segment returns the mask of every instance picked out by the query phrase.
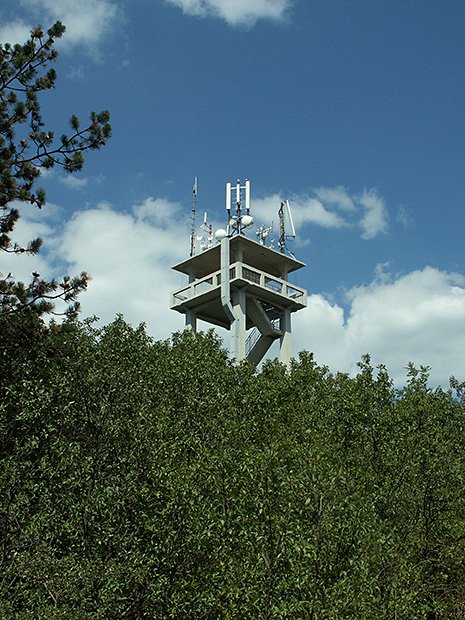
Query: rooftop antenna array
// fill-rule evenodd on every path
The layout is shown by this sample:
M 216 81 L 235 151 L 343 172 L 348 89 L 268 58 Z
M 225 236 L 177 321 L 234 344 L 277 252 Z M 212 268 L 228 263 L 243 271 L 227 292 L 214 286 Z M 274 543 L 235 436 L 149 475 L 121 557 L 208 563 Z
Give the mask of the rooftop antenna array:
M 240 180 L 238 180 L 234 188 L 229 181 L 226 185 L 226 207 L 228 218 L 228 222 L 226 232 L 227 236 L 232 236 L 236 234 L 243 234 L 243 230 L 253 225 L 253 218 L 250 214 L 250 180 L 246 179 L 245 185 L 241 185 Z M 232 208 L 232 196 L 235 192 L 235 213 L 231 214 Z M 244 205 L 242 199 L 244 196 Z M 245 209 L 245 214 L 242 213 Z
M 287 240 L 293 240 L 296 238 L 296 234 L 291 211 L 290 205 L 288 200 L 282 200 L 278 211 L 279 221 L 279 230 L 280 234 L 278 243 L 279 249 L 281 253 L 286 253 L 286 251 L 293 256 L 287 247 Z
M 246 180 L 242 186 L 239 178 L 234 186 L 231 182 L 226 183 L 226 199 L 227 225 L 225 229 L 221 228 L 213 232 L 213 226 L 207 222 L 207 212 L 204 212 L 203 222 L 200 226 L 199 234 L 196 233 L 196 213 L 198 189 L 198 180 L 195 176 L 192 192 L 191 228 L 190 241 L 190 257 L 195 256 L 198 242 L 201 253 L 213 246 L 215 241 L 219 242 L 226 237 L 230 238 L 236 235 L 243 235 L 245 230 L 253 225 L 254 219 L 250 213 L 250 180 Z M 287 253 L 294 257 L 293 253 L 287 248 L 287 240 L 295 240 L 296 234 L 289 200 L 282 200 L 278 211 L 279 223 L 279 235 L 278 246 L 281 253 Z M 261 225 L 256 232 L 260 245 L 274 249 L 274 239 L 269 238 L 273 230 L 273 223 L 268 227 Z

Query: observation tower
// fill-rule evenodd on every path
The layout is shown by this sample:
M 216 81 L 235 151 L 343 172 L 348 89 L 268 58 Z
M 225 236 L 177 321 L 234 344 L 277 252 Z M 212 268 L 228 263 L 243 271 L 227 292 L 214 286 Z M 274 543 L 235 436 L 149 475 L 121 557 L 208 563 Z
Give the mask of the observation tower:
M 288 275 L 306 265 L 287 253 L 286 238 L 296 237 L 288 201 L 283 201 L 278 212 L 280 224 L 279 251 L 265 244 L 272 229 L 261 227 L 257 232 L 258 242 L 248 238 L 245 233 L 253 226 L 253 218 L 250 212 L 250 180 L 243 185 L 238 181 L 236 185 L 226 184 L 226 206 L 228 223 L 225 229 L 220 228 L 214 234 L 205 214 L 202 227 L 203 235 L 196 236 L 195 215 L 197 192 L 197 180 L 194 184 L 193 195 L 191 245 L 190 257 L 172 268 L 188 276 L 188 283 L 171 294 L 171 308 L 185 315 L 185 325 L 196 332 L 198 319 L 228 329 L 232 333 L 230 353 L 238 362 L 246 358 L 258 365 L 275 340 L 279 340 L 279 360 L 288 364 L 292 355 L 292 337 L 291 314 L 307 306 L 307 291 L 289 282 Z M 200 251 L 196 253 L 196 241 L 200 241 Z M 233 195 L 236 203 L 232 209 Z

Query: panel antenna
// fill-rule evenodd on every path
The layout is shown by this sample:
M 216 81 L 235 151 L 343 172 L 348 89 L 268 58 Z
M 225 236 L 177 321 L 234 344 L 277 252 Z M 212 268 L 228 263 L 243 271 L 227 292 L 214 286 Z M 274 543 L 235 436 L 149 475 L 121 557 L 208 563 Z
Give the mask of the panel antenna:
M 227 235 L 232 236 L 236 234 L 243 234 L 244 229 L 251 227 L 254 221 L 250 211 L 250 180 L 247 179 L 242 186 L 239 179 L 234 187 L 229 181 L 226 185 L 226 207 L 228 220 L 227 229 Z M 235 211 L 231 215 L 232 207 L 232 197 L 235 193 Z M 245 209 L 245 215 L 243 212 Z

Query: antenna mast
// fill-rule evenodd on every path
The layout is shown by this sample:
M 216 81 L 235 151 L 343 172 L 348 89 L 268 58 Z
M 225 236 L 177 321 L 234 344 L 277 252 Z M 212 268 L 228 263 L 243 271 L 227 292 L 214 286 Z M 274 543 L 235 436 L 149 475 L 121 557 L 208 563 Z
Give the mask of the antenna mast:
M 241 185 L 239 178 L 234 188 L 229 181 L 226 185 L 226 209 L 228 218 L 227 233 L 228 237 L 234 234 L 243 234 L 243 229 L 250 227 L 253 223 L 253 218 L 250 214 L 250 180 L 245 180 L 245 185 Z M 235 194 L 235 213 L 231 214 L 232 194 Z M 244 190 L 245 198 L 245 215 L 242 214 L 243 207 L 242 198 L 242 190 Z
M 197 191 L 197 177 L 194 177 L 194 181 L 192 193 L 192 200 L 191 223 L 190 248 L 190 257 L 195 256 L 196 242 L 196 213 Z
M 295 239 L 296 235 L 289 200 L 282 200 L 278 213 L 279 219 L 279 232 L 280 234 L 278 244 L 281 253 L 285 253 L 287 249 L 286 241 L 289 239 Z M 287 230 L 286 223 L 290 230 Z

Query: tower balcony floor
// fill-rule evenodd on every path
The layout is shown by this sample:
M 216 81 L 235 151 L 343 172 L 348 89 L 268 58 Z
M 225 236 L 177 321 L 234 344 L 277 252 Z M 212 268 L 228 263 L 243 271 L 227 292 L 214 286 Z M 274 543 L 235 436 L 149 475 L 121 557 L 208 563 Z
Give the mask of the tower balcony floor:
M 285 308 L 293 312 L 306 307 L 307 303 L 307 291 L 267 272 L 240 262 L 230 264 L 230 281 L 231 291 L 238 289 L 245 290 L 246 295 L 259 299 L 278 308 Z M 171 298 L 171 309 L 184 313 L 191 310 L 201 319 L 228 328 L 229 324 L 221 303 L 221 270 L 216 271 L 194 281 L 172 293 Z

